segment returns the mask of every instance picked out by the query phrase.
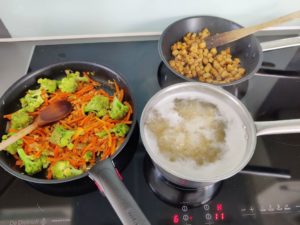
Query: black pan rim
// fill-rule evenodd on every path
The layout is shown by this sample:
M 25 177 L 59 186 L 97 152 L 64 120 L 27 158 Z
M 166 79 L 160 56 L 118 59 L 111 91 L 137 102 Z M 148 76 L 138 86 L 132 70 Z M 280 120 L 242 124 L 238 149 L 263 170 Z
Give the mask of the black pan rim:
M 133 112 L 132 119 L 132 123 L 129 131 L 124 141 L 115 153 L 111 156 L 112 160 L 123 150 L 129 139 L 132 135 L 134 128 L 136 125 L 136 109 L 135 98 L 132 92 L 129 84 L 122 74 L 118 71 L 111 69 L 109 66 L 92 62 L 84 61 L 66 61 L 58 63 L 49 65 L 37 70 L 22 76 L 9 87 L 7 89 L 4 93 L 0 98 L 1 107 L 5 106 L 5 99 L 10 95 L 14 93 L 12 87 L 18 84 L 26 82 L 29 78 L 41 75 L 43 72 L 55 67 L 62 66 L 75 65 L 73 64 L 82 65 L 87 65 L 96 67 L 104 69 L 114 74 L 125 84 L 128 89 L 128 93 L 132 100 Z M 59 184 L 77 180 L 82 178 L 88 176 L 88 170 L 82 174 L 78 176 L 72 177 L 65 179 L 52 179 L 50 180 L 38 178 L 21 173 L 14 170 L 0 159 L 0 166 L 7 172 L 15 177 L 28 182 L 40 184 Z
M 194 79 L 188 78 L 174 70 L 169 64 L 164 55 L 162 51 L 162 42 L 165 36 L 165 35 L 171 27 L 182 21 L 191 19 L 196 18 L 208 18 L 221 19 L 225 21 L 230 22 L 236 25 L 241 28 L 243 28 L 243 26 L 231 20 L 220 17 L 208 15 L 196 15 L 194 16 L 186 17 L 175 21 L 167 26 L 162 33 L 158 41 L 158 49 L 159 55 L 163 62 L 168 68 L 172 73 L 186 81 L 193 82 L 206 83 Z M 213 85 L 222 87 L 236 85 L 249 79 L 250 79 L 261 66 L 263 59 L 262 54 L 259 55 L 259 60 L 255 68 L 248 74 L 242 78 L 238 80 L 229 83 L 221 84 L 211 84 Z M 262 48 L 259 41 L 258 40 L 254 35 L 250 35 L 246 37 L 250 37 L 253 38 L 258 48 L 260 53 L 262 53 Z

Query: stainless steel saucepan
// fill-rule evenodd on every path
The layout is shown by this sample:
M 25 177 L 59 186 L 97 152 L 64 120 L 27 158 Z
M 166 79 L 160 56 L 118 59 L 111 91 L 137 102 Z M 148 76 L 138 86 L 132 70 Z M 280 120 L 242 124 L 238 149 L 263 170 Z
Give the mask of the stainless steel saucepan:
M 156 93 L 147 103 L 143 110 L 140 122 L 140 130 L 143 143 L 156 168 L 160 171 L 165 178 L 173 183 L 184 187 L 197 188 L 205 187 L 233 176 L 241 171 L 249 162 L 255 150 L 257 136 L 264 135 L 278 134 L 295 133 L 300 133 L 300 119 L 287 120 L 264 122 L 255 122 L 246 107 L 234 96 L 221 88 L 217 86 L 202 83 L 190 82 L 186 82 L 170 86 Z M 167 99 L 188 95 L 192 98 L 201 98 L 209 100 L 212 104 L 215 100 L 222 103 L 217 106 L 222 113 L 222 108 L 231 110 L 228 126 L 231 126 L 232 122 L 237 121 L 240 127 L 236 128 L 242 131 L 237 133 L 233 139 L 225 139 L 231 141 L 238 141 L 235 143 L 245 143 L 240 145 L 234 150 L 229 148 L 228 151 L 235 151 L 240 149 L 243 153 L 235 152 L 231 152 L 231 157 L 224 158 L 219 159 L 221 167 L 216 167 L 207 174 L 206 172 L 201 173 L 201 166 L 196 169 L 200 171 L 187 172 L 181 167 L 174 167 L 170 161 L 156 150 L 147 129 L 147 122 L 152 111 L 158 104 Z M 240 157 L 234 156 L 239 154 Z

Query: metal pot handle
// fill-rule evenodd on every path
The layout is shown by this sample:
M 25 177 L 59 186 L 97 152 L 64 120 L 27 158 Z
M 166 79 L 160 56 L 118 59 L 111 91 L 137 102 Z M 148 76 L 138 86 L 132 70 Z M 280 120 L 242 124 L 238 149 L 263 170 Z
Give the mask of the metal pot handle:
M 261 122 L 255 122 L 256 130 L 256 135 L 259 136 L 263 135 L 280 134 L 296 133 L 300 133 L 300 119 L 292 119 L 288 120 L 271 121 Z
M 269 167 L 259 166 L 246 165 L 239 173 L 242 174 L 246 174 L 258 176 L 271 177 L 285 179 L 291 179 L 291 175 L 289 170 L 285 169 Z
M 117 214 L 123 224 L 144 225 L 150 225 L 150 223 L 145 216 L 129 192 L 125 186 L 120 180 L 116 173 L 115 169 L 110 158 L 99 162 L 89 171 L 89 177 L 94 180 L 99 189 L 104 192 L 105 195 Z
M 292 47 L 299 46 L 300 46 L 300 36 L 295 37 L 289 38 L 288 38 L 271 41 L 264 42 L 260 43 L 263 52 L 275 50 L 279 49 Z

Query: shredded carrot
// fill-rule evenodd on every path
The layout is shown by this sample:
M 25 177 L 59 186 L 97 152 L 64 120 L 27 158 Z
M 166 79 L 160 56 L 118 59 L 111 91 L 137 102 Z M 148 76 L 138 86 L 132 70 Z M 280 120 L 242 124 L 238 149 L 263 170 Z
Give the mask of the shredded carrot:
M 119 100 L 122 101 L 123 101 L 124 95 L 124 90 L 123 89 L 119 91 Z
M 111 150 L 111 154 L 113 154 L 115 152 L 116 148 L 116 139 L 115 135 L 113 139 L 112 137 L 112 143 Z
M 50 179 L 48 180 L 52 179 L 52 173 L 51 169 L 48 169 L 47 174 L 47 179 Z
M 133 110 L 131 106 L 128 102 L 124 102 L 125 105 L 128 106 L 128 110 L 129 109 L 127 114 L 123 120 L 123 122 L 128 122 L 129 121 L 131 116 L 133 112 Z
M 18 130 L 10 128 L 8 129 L 8 133 L 14 133 L 18 131 Z
M 112 139 L 111 132 L 106 128 L 108 127 L 104 126 L 103 127 L 105 131 L 108 135 L 108 145 L 110 148 L 112 143 Z
M 94 86 L 93 85 L 90 85 L 86 86 L 81 89 L 74 94 L 77 96 L 81 96 L 85 93 L 90 92 L 88 91 L 94 90 Z
M 22 167 L 23 165 L 23 161 L 19 159 L 17 160 L 16 161 L 16 165 Z
M 45 89 L 42 89 L 42 97 L 44 101 L 44 105 L 46 106 L 49 105 L 48 99 L 48 95 Z
M 36 111 L 29 113 L 33 117 L 37 116 L 42 109 L 53 102 L 64 99 L 68 100 L 72 104 L 73 110 L 67 117 L 53 124 L 38 128 L 22 138 L 23 142 L 22 146 L 26 154 L 31 154 L 34 158 L 38 158 L 48 152 L 48 160 L 50 163 L 46 173 L 46 179 L 53 179 L 51 168 L 57 161 L 66 160 L 70 162 L 75 168 L 85 170 L 95 163 L 97 157 L 104 159 L 115 153 L 120 145 L 124 142 L 124 137 L 117 136 L 110 130 L 119 123 L 124 123 L 130 125 L 132 122 L 131 118 L 133 111 L 131 104 L 124 100 L 125 96 L 124 90 L 120 88 L 117 82 L 113 80 L 114 87 L 112 87 L 113 93 L 112 95 L 102 88 L 102 84 L 92 79 L 90 72 L 82 72 L 83 76 L 88 78 L 88 82 L 79 82 L 78 88 L 76 92 L 71 94 L 62 92 L 58 89 L 54 93 L 50 94 L 42 89 L 42 97 L 44 102 Z M 110 118 L 108 114 L 100 118 L 93 113 L 85 114 L 84 109 L 85 105 L 96 95 L 102 95 L 108 97 L 111 104 L 115 96 L 129 108 L 128 113 L 120 120 L 114 120 Z M 76 131 L 72 138 L 73 148 L 64 147 L 60 147 L 54 144 L 50 141 L 54 127 L 58 124 L 69 130 Z M 18 154 L 15 154 L 15 164 L 19 167 L 24 167 L 23 162 L 19 158 Z M 84 157 L 89 150 L 92 154 L 91 160 L 86 161 Z M 108 134 L 104 137 L 98 137 L 96 134 L 103 131 Z M 12 120 L 12 113 L 3 116 L 8 120 Z M 8 132 L 14 132 L 18 131 L 10 128 Z
M 12 118 L 12 113 L 10 114 L 4 115 L 3 118 L 11 120 Z
M 114 86 L 115 86 L 115 94 L 116 94 L 116 96 L 120 99 L 120 89 L 116 81 L 114 80 Z M 121 100 L 120 101 L 121 101 Z

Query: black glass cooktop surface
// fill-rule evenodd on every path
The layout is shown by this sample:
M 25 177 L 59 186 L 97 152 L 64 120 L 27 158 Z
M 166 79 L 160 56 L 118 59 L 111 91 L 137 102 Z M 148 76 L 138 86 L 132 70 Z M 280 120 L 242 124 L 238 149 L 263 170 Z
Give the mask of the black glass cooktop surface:
M 167 202 L 163 195 L 173 194 L 178 197 L 187 190 L 179 190 L 164 183 L 171 191 L 161 193 L 155 193 L 151 185 L 147 183 L 150 170 L 154 173 L 142 143 L 139 143 L 133 158 L 127 167 L 122 173 L 123 181 L 151 223 L 159 225 L 188 224 L 228 224 L 295 225 L 300 223 L 300 134 L 283 135 L 259 137 L 254 155 L 245 171 L 221 183 L 212 199 L 204 204 L 190 204 L 189 200 L 182 200 Z M 68 189 L 56 196 L 54 191 L 48 191 L 15 178 L 0 169 L 0 225 L 28 225 L 35 224 L 48 225 L 89 224 L 114 225 L 121 224 L 117 216 L 104 196 L 93 187 L 82 190 L 72 196 Z M 159 72 L 160 58 L 158 54 L 156 40 L 145 42 L 135 42 L 76 44 L 45 46 L 36 46 L 28 71 L 34 71 L 45 66 L 58 62 L 79 60 L 93 62 L 106 65 L 121 73 L 129 82 L 137 101 L 138 119 L 147 100 L 161 88 L 168 85 L 163 80 L 173 83 L 180 82 L 166 72 L 163 78 Z M 300 118 L 300 79 L 278 79 L 273 77 L 255 76 L 247 84 L 242 85 L 242 90 L 234 88 L 232 93 L 241 98 L 252 114 L 255 120 L 271 120 Z M 268 94 L 263 92 L 269 88 Z M 187 192 L 194 193 L 194 189 Z M 270 88 L 270 83 L 275 84 Z

